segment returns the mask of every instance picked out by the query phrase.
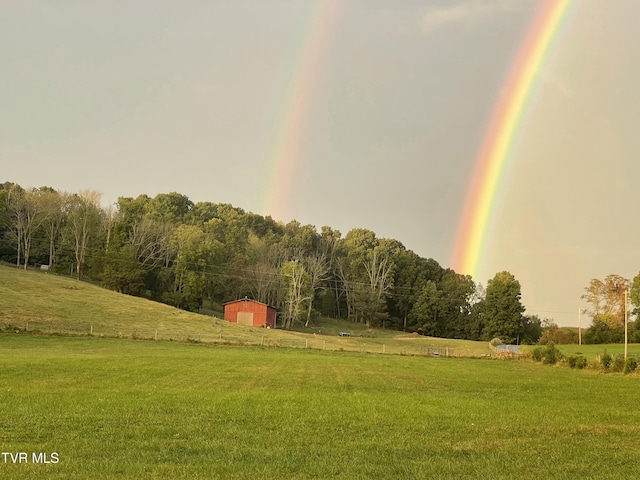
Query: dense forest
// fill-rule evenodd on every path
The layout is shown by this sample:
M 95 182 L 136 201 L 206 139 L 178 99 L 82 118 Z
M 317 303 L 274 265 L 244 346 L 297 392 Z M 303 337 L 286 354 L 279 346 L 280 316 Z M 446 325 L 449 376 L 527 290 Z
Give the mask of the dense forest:
M 543 322 L 536 316 L 525 316 L 519 283 L 510 272 L 499 272 L 483 287 L 471 278 L 444 267 L 433 259 L 421 257 L 394 239 L 378 238 L 374 231 L 356 227 L 345 234 L 326 226 L 320 229 L 294 221 L 284 224 L 230 205 L 205 202 L 194 203 L 185 195 L 174 193 L 119 198 L 114 206 L 103 207 L 96 192 L 65 193 L 49 187 L 27 188 L 7 182 L 0 185 L 0 260 L 22 268 L 35 267 L 95 282 L 122 293 L 144 297 L 196 312 L 220 314 L 223 303 L 247 296 L 278 309 L 278 327 L 291 328 L 296 324 L 311 325 L 316 316 L 343 318 L 372 327 L 397 329 L 433 336 L 477 340 L 498 337 L 508 342 L 537 342 L 543 332 Z

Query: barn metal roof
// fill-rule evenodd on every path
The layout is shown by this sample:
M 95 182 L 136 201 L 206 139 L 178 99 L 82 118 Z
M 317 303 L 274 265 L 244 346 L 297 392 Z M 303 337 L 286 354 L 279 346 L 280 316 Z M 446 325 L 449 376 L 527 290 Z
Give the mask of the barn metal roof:
M 269 308 L 271 308 L 275 309 L 275 307 L 273 307 L 265 303 L 254 300 L 249 298 L 245 296 L 243 299 L 240 299 L 224 303 L 223 306 L 235 303 L 242 302 L 250 302 L 255 303 L 266 306 Z

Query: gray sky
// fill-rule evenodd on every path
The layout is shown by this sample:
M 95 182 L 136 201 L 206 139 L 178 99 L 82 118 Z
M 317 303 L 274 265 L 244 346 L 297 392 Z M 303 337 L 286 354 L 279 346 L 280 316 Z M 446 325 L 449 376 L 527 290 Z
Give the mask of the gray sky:
M 311 59 L 308 36 L 326 5 L 315 1 L 268 0 L 214 1 L 18 1 L 0 2 L 0 181 L 14 181 L 26 187 L 47 185 L 64 191 L 97 190 L 109 204 L 121 196 L 177 191 L 196 201 L 226 202 L 279 220 L 331 226 L 344 232 L 359 226 L 399 240 L 416 252 L 448 266 L 467 189 L 481 143 L 506 76 L 541 0 L 447 0 L 435 1 L 347 0 L 336 2 Z M 523 121 L 501 185 L 477 281 L 484 283 L 498 271 L 509 270 L 520 280 L 527 312 L 554 318 L 559 324 L 576 324 L 581 294 L 591 278 L 617 273 L 632 279 L 640 270 L 633 190 L 640 175 L 640 97 L 636 91 L 640 81 L 640 1 L 578 0 L 560 32 L 541 73 Z M 269 211 L 259 195 L 274 189 L 264 181 L 273 163 L 273 149 L 296 78 L 304 78 L 299 91 L 306 105 L 295 140 L 297 146 L 293 183 L 282 194 L 287 202 L 276 211 Z

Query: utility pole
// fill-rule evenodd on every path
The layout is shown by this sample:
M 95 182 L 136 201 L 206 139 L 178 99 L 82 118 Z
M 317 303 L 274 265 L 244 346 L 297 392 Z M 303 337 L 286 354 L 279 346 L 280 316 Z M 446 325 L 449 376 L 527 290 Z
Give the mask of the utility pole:
M 578 308 L 578 314 L 579 332 L 579 345 L 581 345 L 581 310 L 582 309 Z
M 625 363 L 627 358 L 628 344 L 628 289 L 625 289 L 624 296 L 624 303 L 625 301 L 624 310 L 625 331 L 624 344 L 624 355 Z

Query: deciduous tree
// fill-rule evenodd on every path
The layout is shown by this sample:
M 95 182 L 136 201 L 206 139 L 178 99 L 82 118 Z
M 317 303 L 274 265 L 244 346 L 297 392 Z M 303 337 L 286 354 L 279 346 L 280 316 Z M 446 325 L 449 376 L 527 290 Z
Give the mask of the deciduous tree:
M 622 329 L 624 325 L 625 311 L 625 294 L 631 286 L 631 282 L 619 275 L 612 274 L 607 276 L 604 280 L 594 279 L 591 280 L 589 286 L 585 287 L 585 293 L 580 297 L 589 303 L 590 307 L 587 311 L 591 316 L 594 321 L 598 319 L 607 323 L 610 328 L 617 329 Z
M 67 226 L 67 238 L 73 249 L 75 260 L 75 270 L 77 278 L 80 279 L 86 262 L 90 244 L 97 239 L 101 221 L 99 201 L 100 201 L 100 194 L 93 191 L 82 191 L 80 194 L 73 196 L 70 203 L 70 209 Z
M 330 269 L 326 251 L 319 248 L 315 252 L 307 255 L 303 259 L 303 264 L 309 278 L 309 284 L 312 292 L 312 300 L 318 290 L 328 279 L 329 267 Z M 308 304 L 307 314 L 305 326 L 308 326 L 311 318 L 312 307 L 313 301 L 309 301 Z
M 377 239 L 373 231 L 365 229 L 353 229 L 346 236 L 341 246 L 344 250 L 343 255 L 338 262 L 338 272 L 344 290 L 348 308 L 349 320 L 366 323 L 368 327 L 383 321 L 388 315 L 386 303 L 386 296 L 393 285 L 393 274 L 394 264 L 391 258 L 392 250 L 396 245 L 389 241 Z
M 6 202 L 7 211 L 8 229 L 11 239 L 16 247 L 16 266 L 20 266 L 23 252 L 23 241 L 26 222 L 26 193 L 24 189 L 18 185 L 11 185 L 8 190 Z
M 295 260 L 284 263 L 281 270 L 282 280 L 283 302 L 284 306 L 283 311 L 283 324 L 284 328 L 291 329 L 294 323 L 300 319 L 308 303 L 312 301 L 313 291 L 309 276 L 301 262 Z
M 70 195 L 65 192 L 61 193 L 51 189 L 44 192 L 42 198 L 42 206 L 46 213 L 42 226 L 49 244 L 49 266 L 55 265 L 57 248 L 60 240 L 62 227 L 67 215 L 68 211 Z

